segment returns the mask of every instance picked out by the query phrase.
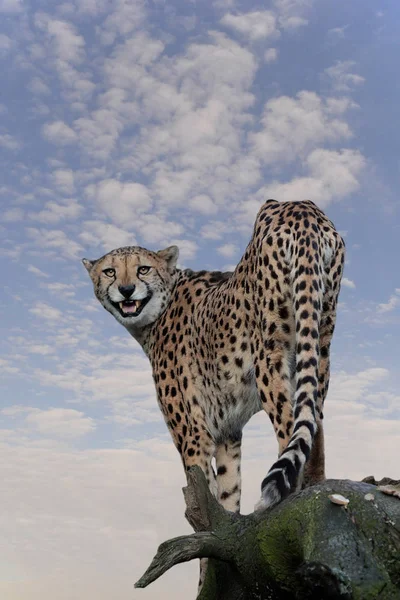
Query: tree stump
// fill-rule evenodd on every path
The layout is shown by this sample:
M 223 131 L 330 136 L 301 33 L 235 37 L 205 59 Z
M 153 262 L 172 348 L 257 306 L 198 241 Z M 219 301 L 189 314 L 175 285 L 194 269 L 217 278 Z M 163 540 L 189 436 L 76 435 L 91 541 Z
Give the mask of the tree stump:
M 342 480 L 328 480 L 292 495 L 273 508 L 246 515 L 226 512 L 211 494 L 201 470 L 196 466 L 188 472 L 188 486 L 183 489 L 187 508 L 186 517 L 196 533 L 172 539 L 161 544 L 150 566 L 134 587 L 145 587 L 174 565 L 197 558 L 209 557 L 206 579 L 197 600 L 376 600 L 400 600 L 400 502 L 396 492 L 399 481 L 384 479 L 390 490 L 383 493 L 372 478 L 366 478 L 371 483 Z M 333 494 L 339 494 L 349 500 L 347 506 L 335 504 L 328 497 Z

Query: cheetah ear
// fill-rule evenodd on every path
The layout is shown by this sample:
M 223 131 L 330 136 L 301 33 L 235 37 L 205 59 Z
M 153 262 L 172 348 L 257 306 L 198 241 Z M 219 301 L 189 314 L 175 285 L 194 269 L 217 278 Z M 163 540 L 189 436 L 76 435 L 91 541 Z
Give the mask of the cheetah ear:
M 171 273 L 176 267 L 177 262 L 179 255 L 179 248 L 176 246 L 171 246 L 163 250 L 157 251 L 157 256 L 163 260 L 166 261 L 168 269 Z
M 83 264 L 89 273 L 90 273 L 91 270 L 95 262 L 96 261 L 92 261 L 85 258 L 83 258 L 82 261 Z

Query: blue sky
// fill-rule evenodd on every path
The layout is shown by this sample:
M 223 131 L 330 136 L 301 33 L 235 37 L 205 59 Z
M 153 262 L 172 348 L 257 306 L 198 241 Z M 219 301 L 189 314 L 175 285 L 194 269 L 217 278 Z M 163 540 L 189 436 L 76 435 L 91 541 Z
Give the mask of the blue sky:
M 178 567 L 146 591 L 131 589 L 162 540 L 188 531 L 181 494 L 185 476 L 156 404 L 149 366 L 139 347 L 95 300 L 81 257 L 96 258 L 119 245 L 138 244 L 156 250 L 173 243 L 181 247 L 181 267 L 228 269 L 237 263 L 248 241 L 257 209 L 269 196 L 282 200 L 311 198 L 323 208 L 347 240 L 347 261 L 332 355 L 333 371 L 326 411 L 328 475 L 333 477 L 396 476 L 400 440 L 398 379 L 400 284 L 398 264 L 400 151 L 398 62 L 400 39 L 400 7 L 396 1 L 303 0 L 186 2 L 82 0 L 71 2 L 0 0 L 0 55 L 2 75 L 0 98 L 0 199 L 2 208 L 0 256 L 4 284 L 0 302 L 4 317 L 0 347 L 2 479 L 0 555 L 0 592 L 10 600 L 78 599 L 84 596 L 178 600 L 195 595 L 197 564 Z M 243 510 L 248 513 L 258 498 L 260 482 L 275 456 L 276 446 L 268 419 L 259 413 L 245 429 Z

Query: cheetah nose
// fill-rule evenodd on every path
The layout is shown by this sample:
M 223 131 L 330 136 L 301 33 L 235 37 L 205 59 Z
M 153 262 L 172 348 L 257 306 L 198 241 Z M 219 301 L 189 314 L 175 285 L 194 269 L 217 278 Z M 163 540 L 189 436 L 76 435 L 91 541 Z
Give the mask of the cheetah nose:
M 129 285 L 127 286 L 119 286 L 118 288 L 119 292 L 123 295 L 125 299 L 129 299 L 135 290 L 135 285 Z

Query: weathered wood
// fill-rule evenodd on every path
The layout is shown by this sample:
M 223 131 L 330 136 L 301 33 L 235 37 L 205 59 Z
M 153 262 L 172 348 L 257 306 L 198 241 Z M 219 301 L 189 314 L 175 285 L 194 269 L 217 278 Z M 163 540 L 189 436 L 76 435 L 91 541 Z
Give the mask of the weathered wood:
M 397 497 L 385 494 L 371 483 L 342 480 L 329 480 L 294 494 L 274 508 L 244 516 L 226 512 L 211 495 L 202 472 L 196 467 L 189 471 L 188 484 L 184 491 L 187 508 L 186 515 L 196 534 L 171 540 L 162 544 L 152 564 L 135 587 L 144 587 L 175 564 L 200 557 L 210 557 L 205 582 L 197 600 L 376 600 L 400 600 L 400 502 Z M 328 497 L 333 493 L 340 494 L 349 499 L 347 507 L 333 504 Z M 387 480 L 378 483 L 397 485 L 395 480 Z
M 145 573 L 135 585 L 138 588 L 144 588 L 158 578 L 173 566 L 180 563 L 189 561 L 195 558 L 199 558 L 212 557 L 229 561 L 233 558 L 227 553 L 225 548 L 217 536 L 212 533 L 206 532 L 200 532 L 189 536 L 183 536 L 175 538 L 161 544 L 151 564 Z

